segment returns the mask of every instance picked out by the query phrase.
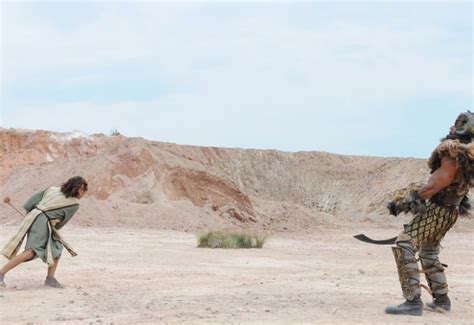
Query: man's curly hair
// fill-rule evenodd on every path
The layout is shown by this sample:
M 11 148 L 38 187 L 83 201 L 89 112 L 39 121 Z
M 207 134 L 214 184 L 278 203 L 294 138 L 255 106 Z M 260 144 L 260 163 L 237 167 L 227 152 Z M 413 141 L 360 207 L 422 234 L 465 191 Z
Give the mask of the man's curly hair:
M 65 196 L 66 198 L 71 197 L 77 197 L 79 190 L 83 185 L 86 192 L 88 189 L 88 185 L 86 181 L 83 177 L 79 176 L 76 176 L 71 178 L 61 186 L 61 191 Z

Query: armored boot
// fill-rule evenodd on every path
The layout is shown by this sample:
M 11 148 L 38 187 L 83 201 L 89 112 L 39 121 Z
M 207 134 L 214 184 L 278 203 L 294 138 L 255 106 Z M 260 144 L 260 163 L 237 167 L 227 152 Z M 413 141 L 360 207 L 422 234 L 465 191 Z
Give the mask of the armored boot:
M 434 295 L 433 302 L 429 303 L 425 303 L 427 307 L 434 310 L 449 311 L 451 310 L 451 303 L 449 298 L 447 294 L 444 294 L 440 295 Z
M 408 300 L 408 299 L 403 303 L 397 306 L 390 306 L 385 309 L 385 313 L 389 314 L 398 315 L 404 315 L 421 316 L 423 312 L 423 303 L 419 295 L 416 295 L 413 300 Z
M 433 302 L 425 304 L 430 309 L 438 311 L 450 311 L 451 307 L 451 303 L 447 294 L 448 292 L 448 286 L 445 271 L 446 265 L 440 262 L 438 257 L 440 250 L 440 246 L 435 247 L 423 247 L 419 254 L 423 268 L 423 273 L 425 273 L 427 281 L 433 296 Z
M 399 315 L 409 315 L 418 316 L 422 315 L 423 309 L 423 304 L 421 300 L 420 276 L 417 261 L 415 257 L 415 250 L 409 238 L 404 237 L 400 235 L 396 243 L 396 247 L 392 247 L 392 251 L 394 255 L 395 259 L 403 295 L 406 300 L 405 302 L 397 306 L 390 306 L 385 309 L 385 313 Z

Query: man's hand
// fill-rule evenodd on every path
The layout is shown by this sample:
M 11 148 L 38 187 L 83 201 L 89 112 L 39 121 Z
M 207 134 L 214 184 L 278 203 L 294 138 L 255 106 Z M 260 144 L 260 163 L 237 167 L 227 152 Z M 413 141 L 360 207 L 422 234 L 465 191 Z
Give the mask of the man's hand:
M 390 201 L 387 206 L 388 210 L 389 210 L 389 214 L 397 217 L 400 212 L 398 207 L 398 203 L 395 201 Z
M 426 201 L 420 196 L 419 192 L 416 191 L 411 194 L 410 199 L 411 203 L 410 204 L 410 210 L 414 215 L 427 213 L 426 212 L 427 208 L 426 205 Z
M 388 203 L 387 207 L 389 211 L 389 214 L 396 216 L 402 212 L 406 213 L 410 212 L 415 215 L 425 213 L 426 211 L 426 202 L 421 197 L 418 191 L 412 191 L 404 198 L 400 200 L 394 200 Z

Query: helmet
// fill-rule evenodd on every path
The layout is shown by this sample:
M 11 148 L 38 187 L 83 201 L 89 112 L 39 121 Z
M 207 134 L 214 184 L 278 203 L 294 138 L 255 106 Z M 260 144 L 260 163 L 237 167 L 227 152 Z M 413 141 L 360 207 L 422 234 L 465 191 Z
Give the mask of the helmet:
M 457 118 L 453 127 L 452 132 L 460 136 L 474 136 L 474 113 L 467 111 L 468 112 L 461 113 Z

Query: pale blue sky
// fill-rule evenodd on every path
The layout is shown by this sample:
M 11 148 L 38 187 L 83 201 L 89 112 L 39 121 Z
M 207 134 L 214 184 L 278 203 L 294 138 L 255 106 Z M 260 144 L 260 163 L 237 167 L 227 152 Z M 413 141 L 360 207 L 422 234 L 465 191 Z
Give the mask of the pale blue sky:
M 109 133 L 114 128 L 129 136 L 194 145 L 289 150 L 323 151 L 358 155 L 427 157 L 440 138 L 445 135 L 459 112 L 472 108 L 473 81 L 472 77 L 473 55 L 472 23 L 473 7 L 472 2 L 307 2 L 282 1 L 222 3 L 212 2 L 71 2 L 32 2 L 4 1 L 1 5 L 1 127 L 70 131 L 77 129 L 87 133 Z

